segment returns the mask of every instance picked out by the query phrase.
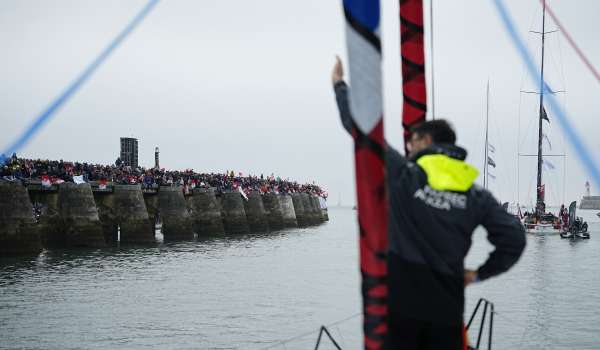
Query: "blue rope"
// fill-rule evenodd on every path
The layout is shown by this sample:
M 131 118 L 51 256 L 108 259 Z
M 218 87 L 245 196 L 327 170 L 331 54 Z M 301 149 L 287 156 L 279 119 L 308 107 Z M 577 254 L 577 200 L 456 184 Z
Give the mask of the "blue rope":
M 570 121 L 565 112 L 561 107 L 555 97 L 551 94 L 551 90 L 548 84 L 544 80 L 543 85 L 543 90 L 547 95 L 546 101 L 553 112 L 568 141 L 574 148 L 578 157 L 583 164 L 589 175 L 591 175 L 594 182 L 600 187 L 600 169 Z M 526 66 L 527 70 L 533 81 L 541 81 L 540 71 L 534 62 L 533 57 L 529 52 L 524 43 L 521 37 L 517 34 L 514 23 L 502 0 L 494 0 L 494 4 L 502 22 L 509 35 Z
M 37 116 L 28 128 L 24 131 L 20 137 L 16 140 L 0 154 L 0 161 L 4 160 L 3 158 L 17 152 L 29 142 L 51 118 L 55 113 L 92 75 L 96 70 L 122 42 L 144 19 L 148 15 L 158 2 L 160 0 L 150 0 L 142 9 L 129 23 L 112 41 L 89 65 L 76 79 Z

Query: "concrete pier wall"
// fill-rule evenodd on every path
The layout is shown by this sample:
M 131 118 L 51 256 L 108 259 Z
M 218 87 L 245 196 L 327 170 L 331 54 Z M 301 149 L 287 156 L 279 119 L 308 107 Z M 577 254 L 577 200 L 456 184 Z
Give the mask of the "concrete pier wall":
M 279 197 L 282 210 L 283 222 L 285 227 L 298 227 L 296 216 L 293 203 L 292 196 L 288 194 L 280 194 Z
M 245 201 L 239 192 L 231 191 L 216 195 L 214 189 L 195 189 L 186 199 L 180 187 L 166 186 L 159 189 L 143 189 L 138 185 L 112 185 L 105 189 L 93 188 L 93 184 L 82 184 L 66 183 L 45 187 L 35 182 L 25 187 L 19 182 L 0 182 L 0 254 L 18 254 L 25 251 L 36 252 L 43 246 L 66 246 L 105 247 L 107 242 L 117 241 L 119 226 L 121 242 L 143 243 L 156 241 L 154 235 L 156 218 L 160 218 L 165 239 L 192 239 L 195 232 L 201 235 L 232 233 L 266 232 L 291 227 L 316 225 L 328 220 L 327 210 L 320 208 L 319 198 L 305 193 L 281 194 L 252 192 Z M 588 197 L 588 201 L 600 201 L 600 197 Z M 38 214 L 36 219 L 34 207 Z
M 328 212 L 328 208 L 323 208 L 325 209 L 321 209 L 323 219 L 325 220 L 323 221 L 329 221 Z
M 278 195 L 274 193 L 267 193 L 263 195 L 263 202 L 266 213 L 269 226 L 270 230 L 279 230 L 285 228 L 283 217 L 283 213 L 281 203 Z
M 140 185 L 115 185 L 112 197 L 114 198 L 113 202 L 114 210 L 116 214 L 116 220 L 120 228 L 120 242 L 125 243 L 150 243 L 155 242 L 155 233 L 152 229 L 142 190 Z
M 268 232 L 269 230 L 268 220 L 266 214 L 263 201 L 262 196 L 259 192 L 251 192 L 248 196 L 248 201 L 244 201 L 244 207 L 249 227 L 251 232 L 254 233 Z
M 314 205 L 309 194 L 305 193 L 301 193 L 301 197 L 304 209 L 307 224 L 310 225 L 315 225 L 319 223 L 314 206 Z
M 312 195 L 310 196 L 315 213 L 315 217 L 317 218 L 317 224 L 323 223 L 325 221 L 323 216 L 322 209 L 321 211 L 319 200 L 317 196 Z
M 143 196 L 144 200 L 147 210 L 149 218 L 150 229 L 156 236 L 156 223 L 160 216 L 159 212 L 158 195 L 158 191 L 147 191 L 143 192 Z
M 191 196 L 188 199 L 188 205 L 192 219 L 194 231 L 200 236 L 220 235 L 225 232 L 220 208 L 216 198 L 214 190 L 211 188 L 209 189 L 194 189 Z
M 162 230 L 165 240 L 172 239 L 193 239 L 194 235 L 192 227 L 192 222 L 181 187 L 175 186 L 161 186 L 158 192 L 158 208 L 162 224 Z
M 309 225 L 309 222 L 307 216 L 302 199 L 301 193 L 293 193 L 292 196 L 292 200 L 296 217 L 297 221 L 299 227 L 305 227 Z
M 250 229 L 248 223 L 243 201 L 245 200 L 238 191 L 227 191 L 222 193 L 222 213 L 225 232 L 229 234 L 245 234 L 250 233 Z
M 584 196 L 581 201 L 579 207 L 579 209 L 581 209 L 600 210 L 600 196 Z
M 93 195 L 104 235 L 105 241 L 108 244 L 118 241 L 118 224 L 114 202 L 114 197 L 112 192 L 94 192 L 92 186 Z
M 42 249 L 42 244 L 38 228 L 35 221 L 33 207 L 28 195 L 27 190 L 20 182 L 8 182 L 0 181 L 0 256 L 28 254 L 34 254 L 39 253 Z
M 89 184 L 61 183 L 59 187 L 58 201 L 60 217 L 64 234 L 64 245 L 71 247 L 102 247 L 106 246 L 104 234 L 92 192 Z
M 58 198 L 58 186 L 52 189 L 44 190 L 43 191 L 40 186 L 37 188 L 28 187 L 29 197 L 33 205 L 38 208 L 40 214 L 37 225 L 39 229 L 42 245 L 47 247 L 64 245 L 64 233 L 61 228 L 61 222 L 59 213 Z

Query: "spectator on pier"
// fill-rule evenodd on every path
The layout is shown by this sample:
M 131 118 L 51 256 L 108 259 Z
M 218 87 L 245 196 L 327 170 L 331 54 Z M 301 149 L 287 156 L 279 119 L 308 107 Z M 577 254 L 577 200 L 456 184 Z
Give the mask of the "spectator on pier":
M 197 173 L 190 169 L 182 171 L 168 171 L 164 169 L 156 169 L 134 168 L 127 166 L 119 159 L 112 165 L 104 165 L 87 163 L 34 159 L 22 159 L 14 155 L 0 166 L 0 178 L 23 179 L 24 181 L 39 180 L 44 176 L 53 184 L 68 181 L 73 181 L 73 176 L 82 175 L 86 181 L 98 181 L 103 180 L 120 184 L 141 184 L 143 188 L 156 188 L 162 185 L 170 185 L 177 184 L 181 186 L 186 185 L 191 189 L 196 187 L 207 188 L 212 187 L 216 189 L 217 193 L 239 187 L 245 192 L 258 191 L 263 193 L 272 192 L 290 193 L 303 192 L 326 197 L 327 195 L 320 187 L 314 184 L 301 184 L 273 175 L 265 177 L 263 173 L 259 176 L 243 176 L 241 172 L 236 176 L 234 171 L 228 171 L 224 173 Z

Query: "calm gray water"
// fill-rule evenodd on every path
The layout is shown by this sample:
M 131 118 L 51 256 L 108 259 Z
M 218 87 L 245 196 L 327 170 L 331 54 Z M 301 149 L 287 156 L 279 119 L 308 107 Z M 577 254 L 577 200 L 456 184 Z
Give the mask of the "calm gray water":
M 330 222 L 316 228 L 289 230 L 266 235 L 238 236 L 192 242 L 161 244 L 154 247 L 124 247 L 101 250 L 46 251 L 38 257 L 0 260 L 0 349 L 140 349 L 149 348 L 172 349 L 262 349 L 273 345 L 275 349 L 311 349 L 315 344 L 318 326 L 350 318 L 329 328 L 344 349 L 359 349 L 361 344 L 360 317 L 353 317 L 360 310 L 355 211 L 330 208 Z M 556 237 L 528 237 L 527 251 L 517 267 L 506 275 L 468 288 L 468 314 L 479 297 L 485 297 L 495 302 L 497 312 L 494 331 L 495 349 L 600 349 L 600 285 L 595 270 L 600 264 L 600 236 L 594 236 L 594 231 L 599 232 L 600 222 L 592 223 L 592 240 L 569 242 Z M 477 267 L 491 250 L 483 231 L 476 234 L 473 249 L 467 260 L 467 267 Z M 583 213 L 589 221 L 597 221 L 592 213 Z M 284 345 L 276 342 L 295 338 Z

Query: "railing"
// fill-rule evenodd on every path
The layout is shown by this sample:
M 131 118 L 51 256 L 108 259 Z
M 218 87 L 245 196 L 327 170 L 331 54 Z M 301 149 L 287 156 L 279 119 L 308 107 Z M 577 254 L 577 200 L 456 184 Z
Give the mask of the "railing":
M 316 344 L 314 349 L 317 350 L 318 350 L 323 334 L 325 334 L 330 340 L 336 348 L 336 349 L 341 350 L 342 350 L 338 343 L 337 343 L 328 330 L 325 326 L 321 326 Z
M 479 332 L 478 333 L 476 346 L 474 347 L 469 346 L 469 349 L 478 350 L 480 346 L 483 333 L 484 332 L 485 324 L 488 314 L 488 309 L 489 307 L 488 340 L 488 344 L 487 349 L 490 350 L 492 349 L 493 322 L 494 312 L 494 304 L 491 302 L 483 298 L 480 298 L 472 314 L 466 327 L 467 332 L 468 331 L 475 318 L 478 313 L 480 307 L 483 303 L 484 306 L 481 317 L 480 322 Z

